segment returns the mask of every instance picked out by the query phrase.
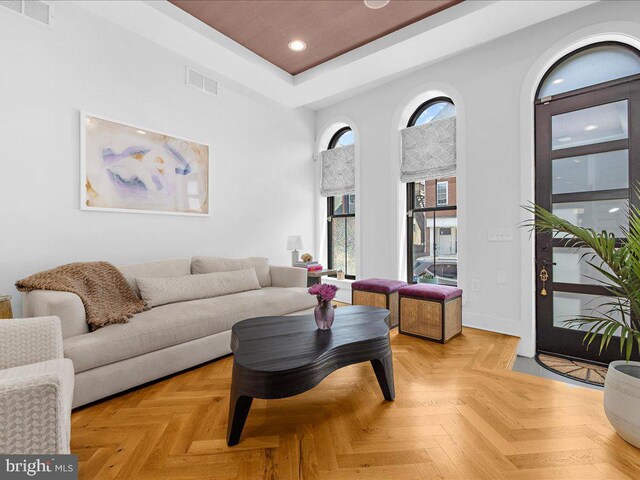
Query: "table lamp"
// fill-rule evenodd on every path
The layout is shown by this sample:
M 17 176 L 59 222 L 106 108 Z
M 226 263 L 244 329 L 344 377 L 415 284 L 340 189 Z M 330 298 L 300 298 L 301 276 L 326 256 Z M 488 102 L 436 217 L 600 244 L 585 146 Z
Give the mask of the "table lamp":
M 303 249 L 302 237 L 298 235 L 296 236 L 289 236 L 287 239 L 287 250 L 292 250 L 292 267 L 299 261 L 299 250 Z

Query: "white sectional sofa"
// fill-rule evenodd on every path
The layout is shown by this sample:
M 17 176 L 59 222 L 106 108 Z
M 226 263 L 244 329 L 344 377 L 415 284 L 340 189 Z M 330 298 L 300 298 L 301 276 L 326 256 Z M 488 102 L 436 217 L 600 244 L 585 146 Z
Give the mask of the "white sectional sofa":
M 118 267 L 137 294 L 136 278 L 161 277 L 177 277 L 199 273 L 198 268 L 209 261 L 209 272 L 212 264 L 221 271 L 241 270 L 249 265 L 255 266 L 261 289 L 210 298 L 162 305 L 136 315 L 125 324 L 109 325 L 90 333 L 86 320 L 84 307 L 79 297 L 72 293 L 40 290 L 26 293 L 24 300 L 24 316 L 56 316 L 61 318 L 64 356 L 72 360 L 75 372 L 74 408 L 231 353 L 230 346 L 230 328 L 238 321 L 252 317 L 306 313 L 316 304 L 316 299 L 306 292 L 307 272 L 303 268 L 269 266 L 267 259 L 256 257 L 241 259 L 224 259 L 209 257 L 195 257 L 191 259 L 173 259 Z

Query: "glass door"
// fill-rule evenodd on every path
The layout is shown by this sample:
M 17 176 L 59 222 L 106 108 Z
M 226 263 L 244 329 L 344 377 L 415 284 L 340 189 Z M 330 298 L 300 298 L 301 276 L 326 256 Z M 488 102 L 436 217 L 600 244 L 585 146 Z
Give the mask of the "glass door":
M 629 202 L 639 204 L 632 188 L 640 180 L 638 138 L 637 130 L 640 124 L 640 79 L 587 88 L 540 100 L 536 104 L 536 203 L 560 217 L 580 226 L 614 233 L 619 242 L 623 240 Z M 598 354 L 599 342 L 594 342 L 589 350 L 583 345 L 584 331 L 566 328 L 564 321 L 580 315 L 589 315 L 599 311 L 603 296 L 611 295 L 598 281 L 601 275 L 580 260 L 586 251 L 572 248 L 566 239 L 555 238 L 550 234 L 536 234 L 536 269 L 537 349 L 541 351 L 606 363 L 621 358 L 618 339 L 614 339 L 602 356 Z

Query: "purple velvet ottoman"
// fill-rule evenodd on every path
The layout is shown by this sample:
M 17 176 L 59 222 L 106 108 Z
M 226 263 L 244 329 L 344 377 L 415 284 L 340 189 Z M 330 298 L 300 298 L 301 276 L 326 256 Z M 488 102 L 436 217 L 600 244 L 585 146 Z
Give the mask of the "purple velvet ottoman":
M 395 328 L 398 324 L 398 290 L 402 287 L 408 286 L 406 282 L 401 281 L 376 278 L 372 278 L 352 282 L 352 305 L 368 305 L 390 310 L 389 328 Z
M 449 286 L 429 284 L 415 284 L 399 288 L 399 329 L 400 333 L 411 335 L 443 343 L 447 342 L 454 337 L 460 334 L 462 330 L 462 290 L 458 288 Z

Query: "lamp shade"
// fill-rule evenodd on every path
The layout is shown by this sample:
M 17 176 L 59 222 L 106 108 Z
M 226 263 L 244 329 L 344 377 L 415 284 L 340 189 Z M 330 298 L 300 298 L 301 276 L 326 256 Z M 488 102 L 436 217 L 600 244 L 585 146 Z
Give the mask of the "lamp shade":
M 303 247 L 302 237 L 300 236 L 289 236 L 287 239 L 287 250 L 300 250 L 305 247 Z

